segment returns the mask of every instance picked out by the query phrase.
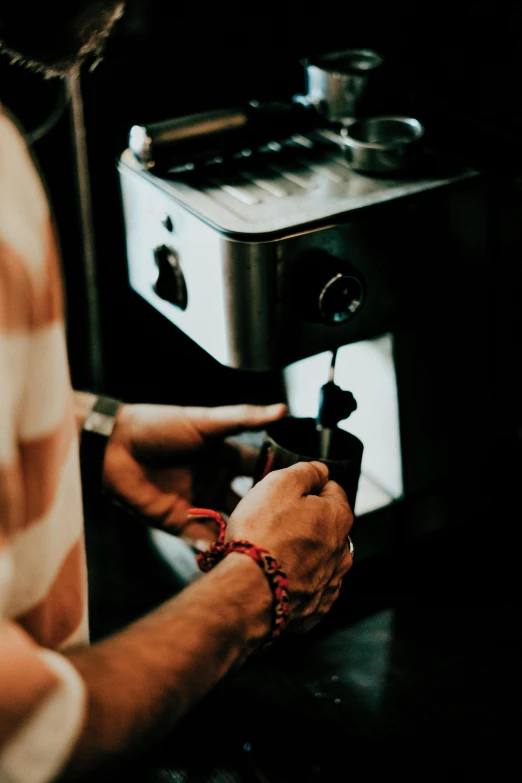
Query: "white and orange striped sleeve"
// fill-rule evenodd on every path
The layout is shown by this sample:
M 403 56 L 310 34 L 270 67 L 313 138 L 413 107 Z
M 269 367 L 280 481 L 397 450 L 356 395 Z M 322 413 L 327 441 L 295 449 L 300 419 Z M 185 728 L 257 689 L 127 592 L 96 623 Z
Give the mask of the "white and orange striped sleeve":
M 0 783 L 45 783 L 55 778 L 67 762 L 82 728 L 85 715 L 85 683 L 60 650 L 87 641 L 85 570 L 80 487 L 64 335 L 59 274 L 47 199 L 18 129 L 0 109 Z

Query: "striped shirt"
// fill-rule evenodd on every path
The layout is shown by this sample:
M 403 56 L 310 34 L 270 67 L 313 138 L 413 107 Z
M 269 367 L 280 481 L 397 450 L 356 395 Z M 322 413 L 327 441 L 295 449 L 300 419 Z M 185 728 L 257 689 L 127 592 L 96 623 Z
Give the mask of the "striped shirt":
M 55 778 L 70 754 L 84 720 L 85 688 L 78 672 L 59 651 L 88 642 L 86 575 L 79 461 L 65 340 L 60 269 L 51 216 L 45 192 L 22 137 L 12 120 L 0 109 L 0 783 L 37 783 Z

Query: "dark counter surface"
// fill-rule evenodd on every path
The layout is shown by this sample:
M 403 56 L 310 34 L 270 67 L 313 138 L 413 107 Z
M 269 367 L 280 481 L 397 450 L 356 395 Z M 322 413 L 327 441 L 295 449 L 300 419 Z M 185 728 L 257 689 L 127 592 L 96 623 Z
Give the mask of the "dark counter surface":
M 491 519 L 486 504 L 484 520 L 474 519 L 410 540 L 397 540 L 394 548 L 356 563 L 344 581 L 341 596 L 328 618 L 308 636 L 289 636 L 265 652 L 252 657 L 243 668 L 215 689 L 168 738 L 132 762 L 108 773 L 108 780 L 172 781 L 178 783 L 285 783 L 289 781 L 317 782 L 349 779 L 348 769 L 365 747 L 364 770 L 387 770 L 389 741 L 412 749 L 427 740 L 437 746 L 437 759 L 449 747 L 456 747 L 455 763 L 469 774 L 485 769 L 486 757 L 502 742 L 509 753 L 494 754 L 495 780 L 507 780 L 498 774 L 517 744 L 521 720 L 520 679 L 521 641 L 517 551 L 512 538 L 520 521 L 520 510 L 506 521 L 511 508 L 506 496 L 501 515 Z M 95 640 L 134 619 L 183 587 L 184 579 L 155 551 L 145 530 L 117 514 L 110 526 L 98 509 L 88 508 L 87 538 L 90 573 L 92 633 Z

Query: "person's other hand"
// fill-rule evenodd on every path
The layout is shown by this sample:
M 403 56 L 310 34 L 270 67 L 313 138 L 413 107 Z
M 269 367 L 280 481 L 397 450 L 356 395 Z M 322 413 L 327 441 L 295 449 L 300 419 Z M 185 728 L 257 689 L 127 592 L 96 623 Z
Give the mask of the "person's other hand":
M 247 540 L 268 550 L 277 560 L 288 577 L 290 596 L 290 628 L 297 630 L 309 630 L 328 612 L 339 594 L 342 578 L 353 565 L 347 538 L 353 523 L 353 516 L 344 491 L 337 483 L 328 480 L 328 469 L 324 464 L 314 461 L 299 463 L 285 469 L 271 472 L 250 490 L 237 506 L 230 518 L 227 527 L 226 538 Z
M 213 508 L 230 514 L 239 499 L 229 488 L 234 476 L 251 476 L 258 453 L 256 449 L 224 439 L 228 436 L 247 430 L 259 430 L 272 421 L 284 416 L 287 411 L 285 404 L 266 406 L 241 405 L 206 408 L 140 404 L 124 406 L 118 414 L 113 432 L 107 445 L 104 463 L 104 482 L 106 487 L 124 507 L 136 515 L 146 518 L 150 525 L 178 534 L 200 547 L 211 543 L 217 536 L 217 527 L 214 523 L 187 522 L 187 512 L 194 505 Z

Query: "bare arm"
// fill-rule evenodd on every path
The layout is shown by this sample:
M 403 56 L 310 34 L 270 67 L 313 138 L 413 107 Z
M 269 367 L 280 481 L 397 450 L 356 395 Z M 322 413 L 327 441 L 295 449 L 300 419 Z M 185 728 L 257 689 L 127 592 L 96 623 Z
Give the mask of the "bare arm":
M 170 731 L 185 713 L 232 669 L 242 663 L 258 646 L 270 631 L 272 596 L 266 577 L 257 564 L 246 555 L 233 553 L 229 555 L 211 571 L 166 604 L 120 633 L 89 648 L 68 652 L 68 658 L 81 674 L 87 686 L 88 704 L 86 723 L 65 774 L 65 781 L 75 780 L 87 773 L 100 761 L 139 751 Z M 343 489 L 328 479 L 328 469 L 320 463 L 309 462 L 272 472 L 254 487 L 239 504 L 229 519 L 226 536 L 249 541 L 268 549 L 289 577 L 289 630 L 306 630 L 314 626 L 329 610 L 336 599 L 342 579 L 353 563 L 346 537 L 352 526 L 353 518 Z
M 241 663 L 255 650 L 270 628 L 271 593 L 266 578 L 257 564 L 243 554 L 230 555 L 211 572 L 187 588 L 178 596 L 118 634 L 91 647 L 70 652 L 68 657 L 86 682 L 88 694 L 87 720 L 73 755 L 62 780 L 80 779 L 103 759 L 117 758 L 121 754 L 138 751 L 169 732 L 184 714 L 233 668 Z

